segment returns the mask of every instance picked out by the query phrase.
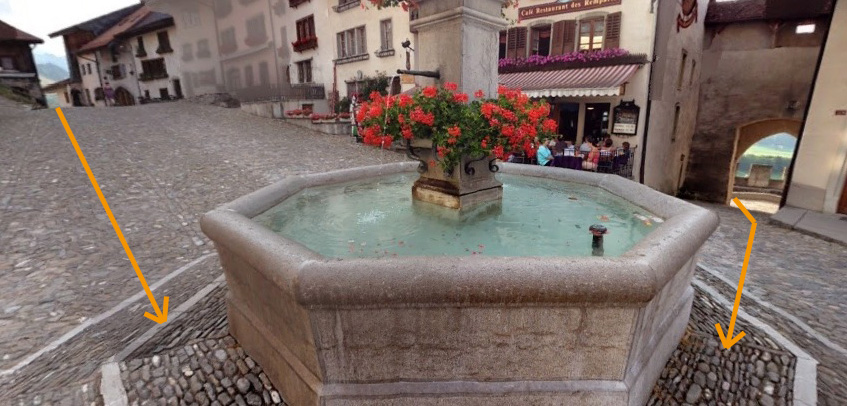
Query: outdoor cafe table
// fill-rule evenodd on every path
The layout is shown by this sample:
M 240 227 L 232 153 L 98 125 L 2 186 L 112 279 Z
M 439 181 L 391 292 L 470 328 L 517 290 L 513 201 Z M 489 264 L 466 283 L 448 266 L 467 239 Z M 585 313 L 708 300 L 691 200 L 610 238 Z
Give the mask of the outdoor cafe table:
M 552 166 L 573 169 L 578 170 L 582 170 L 582 164 L 583 158 L 580 156 L 554 156 Z

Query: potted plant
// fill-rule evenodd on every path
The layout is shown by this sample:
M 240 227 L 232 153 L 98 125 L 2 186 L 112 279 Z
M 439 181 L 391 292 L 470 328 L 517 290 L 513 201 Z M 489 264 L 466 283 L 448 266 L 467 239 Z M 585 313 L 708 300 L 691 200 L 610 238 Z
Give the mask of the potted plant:
M 369 102 L 362 103 L 356 117 L 363 140 L 366 144 L 388 148 L 394 141 L 405 141 L 409 156 L 419 161 L 421 177 L 415 187 L 426 185 L 439 192 L 457 196 L 456 200 L 446 205 L 450 207 L 462 204 L 458 198 L 476 191 L 500 187 L 493 174 L 498 169 L 493 161 L 505 158 L 507 153 L 517 149 L 535 155 L 535 140 L 551 138 L 557 129 L 557 122 L 548 118 L 551 109 L 546 102 L 531 102 L 529 97 L 519 91 L 501 87 L 496 98 L 487 100 L 481 90 L 475 93 L 476 100 L 471 102 L 468 95 L 457 91 L 456 83 L 447 83 L 443 87 L 427 86 L 414 95 L 383 96 L 377 92 L 371 93 Z
M 468 95 L 456 91 L 458 85 L 448 82 L 442 87 L 428 86 L 413 96 L 404 94 L 385 97 L 376 92 L 370 94 L 370 102 L 363 102 L 356 116 L 365 144 L 387 147 L 396 141 L 405 140 L 416 146 L 432 146 L 436 153 L 431 162 L 425 162 L 430 167 L 434 161 L 446 172 L 452 172 L 464 157 L 494 156 L 504 160 L 506 151 L 521 149 L 529 153 L 535 153 L 534 140 L 552 137 L 557 129 L 557 123 L 549 117 L 550 107 L 545 101 L 533 102 L 518 90 L 500 88 L 496 99 L 481 99 L 485 96 L 480 90 L 474 95 L 479 99 L 469 103 Z

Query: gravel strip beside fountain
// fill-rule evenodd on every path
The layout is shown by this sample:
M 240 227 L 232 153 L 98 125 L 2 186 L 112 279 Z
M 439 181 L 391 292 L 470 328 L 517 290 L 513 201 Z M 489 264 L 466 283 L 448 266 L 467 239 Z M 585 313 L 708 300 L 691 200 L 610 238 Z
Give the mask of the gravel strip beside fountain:
M 213 399 L 222 404 L 284 404 L 285 395 L 270 384 L 264 372 L 227 333 L 224 297 L 227 289 L 221 286 L 171 327 L 164 330 L 150 340 L 150 345 L 141 347 L 134 357 L 120 363 L 123 381 L 129 396 L 129 404 L 210 404 Z M 646 404 L 650 406 L 683 404 L 784 405 L 791 404 L 796 358 L 760 331 L 739 320 L 738 328 L 748 332 L 749 337 L 729 350 L 722 350 L 714 332 L 714 321 L 729 318 L 729 310 L 722 307 L 697 288 L 690 320 L 682 340 L 665 366 Z M 154 343 L 175 343 L 172 348 L 163 349 Z

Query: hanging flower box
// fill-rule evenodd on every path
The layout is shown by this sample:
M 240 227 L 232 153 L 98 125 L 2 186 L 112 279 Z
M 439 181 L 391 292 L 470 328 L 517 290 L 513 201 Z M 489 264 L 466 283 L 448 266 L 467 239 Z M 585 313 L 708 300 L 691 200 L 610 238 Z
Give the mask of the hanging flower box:
M 310 49 L 314 49 L 318 47 L 318 39 L 315 35 L 301 39 L 299 39 L 291 44 L 295 51 L 299 53 Z

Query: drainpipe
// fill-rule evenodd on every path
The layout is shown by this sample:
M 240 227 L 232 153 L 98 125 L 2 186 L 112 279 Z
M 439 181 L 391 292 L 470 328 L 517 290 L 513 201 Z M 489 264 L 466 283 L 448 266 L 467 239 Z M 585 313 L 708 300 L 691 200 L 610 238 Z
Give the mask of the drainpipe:
M 274 24 L 274 11 L 272 3 L 272 0 L 268 0 L 268 15 L 270 20 L 271 32 L 271 38 L 273 47 L 272 49 L 275 68 L 276 80 L 278 97 L 280 102 L 282 97 L 281 92 L 281 79 L 280 74 L 279 59 L 277 55 L 277 50 L 278 48 L 276 40 L 276 28 Z M 218 18 L 215 18 L 216 23 Z
M 827 30 L 824 34 L 814 74 L 809 91 L 800 132 L 797 135 L 797 141 L 795 145 L 795 150 L 788 168 L 786 174 L 783 192 L 779 205 L 780 209 L 786 206 L 788 196 L 794 171 L 796 161 L 799 154 L 802 139 L 805 132 L 807 122 L 814 94 L 814 90 L 817 82 L 825 51 L 831 29 L 833 17 L 838 1 L 839 0 L 833 0 L 832 5 L 832 12 L 828 17 L 827 26 Z
M 140 84 L 140 78 L 139 80 L 140 73 L 138 69 L 137 69 L 135 52 L 133 50 L 131 43 L 128 42 L 132 40 L 126 40 L 129 44 L 128 46 L 130 57 L 132 64 L 132 68 L 133 72 L 134 80 L 137 86 L 138 94 L 137 98 L 141 98 L 143 94 Z M 133 100 L 133 104 L 141 102 L 138 100 Z
M 656 57 L 658 41 L 658 36 L 657 32 L 660 24 L 660 8 L 657 3 L 655 8 L 651 1 L 651 12 L 655 12 L 656 16 L 656 27 L 654 30 L 654 39 L 652 56 L 650 63 L 648 81 L 647 106 L 645 112 L 646 117 L 643 140 L 642 144 L 641 163 L 639 170 L 639 183 L 644 184 L 645 178 L 645 170 L 647 154 L 647 143 L 651 118 L 652 97 L 651 96 L 653 81 L 652 72 Z

